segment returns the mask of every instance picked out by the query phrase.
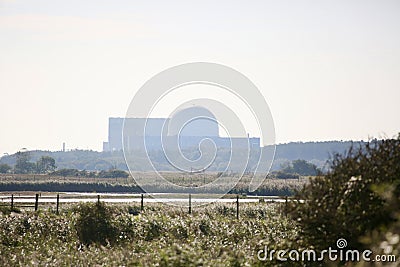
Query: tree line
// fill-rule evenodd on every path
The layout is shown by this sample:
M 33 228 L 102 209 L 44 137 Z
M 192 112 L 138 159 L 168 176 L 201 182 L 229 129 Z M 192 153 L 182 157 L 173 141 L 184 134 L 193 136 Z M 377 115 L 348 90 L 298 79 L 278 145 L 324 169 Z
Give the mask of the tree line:
M 16 158 L 16 162 L 14 167 L 4 163 L 0 165 L 0 173 L 6 173 L 11 172 L 19 174 L 41 173 L 41 174 L 53 172 L 56 168 L 55 159 L 49 156 L 43 156 L 39 158 L 36 162 L 32 162 L 30 152 L 26 151 L 19 151 L 14 155 Z
M 27 151 L 25 152 L 17 152 L 15 155 L 16 159 L 15 166 L 13 167 L 7 164 L 0 164 L 0 173 L 10 173 L 10 172 L 18 174 L 48 174 L 52 176 L 75 177 L 88 177 L 111 178 L 126 178 L 130 175 L 125 170 L 121 170 L 114 168 L 110 168 L 109 170 L 93 171 L 80 170 L 73 168 L 65 168 L 57 169 L 56 162 L 53 157 L 45 155 L 41 156 L 36 162 L 31 162 L 31 153 Z M 316 165 L 302 159 L 298 159 L 290 162 L 287 162 L 281 165 L 279 170 L 272 172 L 270 176 L 279 179 L 295 179 L 301 176 L 316 176 L 320 171 Z
M 42 156 L 36 161 L 32 162 L 31 159 L 31 155 L 29 151 L 19 151 L 14 155 L 16 159 L 14 167 L 6 163 L 0 164 L 0 173 L 31 174 L 48 174 L 52 176 L 61 176 L 88 177 L 111 178 L 126 178 L 130 175 L 125 171 L 112 168 L 108 170 L 103 170 L 99 172 L 74 169 L 70 168 L 64 168 L 57 170 L 56 162 L 54 158 L 46 155 Z

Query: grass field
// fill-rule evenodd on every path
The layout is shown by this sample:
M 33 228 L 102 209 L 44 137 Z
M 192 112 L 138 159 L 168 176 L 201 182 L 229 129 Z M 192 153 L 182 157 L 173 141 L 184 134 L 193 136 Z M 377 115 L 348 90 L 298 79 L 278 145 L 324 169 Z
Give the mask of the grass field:
M 279 204 L 254 203 L 241 205 L 240 218 L 236 220 L 236 210 L 234 204 L 215 204 L 194 209 L 192 214 L 188 214 L 187 209 L 158 204 L 147 205 L 142 213 L 138 206 L 120 205 L 108 205 L 112 214 L 110 223 L 114 236 L 110 237 L 110 242 L 87 245 L 81 240 L 77 226 L 80 214 L 76 205 L 65 205 L 58 216 L 52 210 L 42 210 L 38 212 L 26 211 L 5 215 L 9 212 L 3 207 L 4 214 L 0 214 L 0 266 L 163 266 L 256 266 L 260 265 L 277 266 L 278 262 L 260 262 L 257 258 L 257 252 L 265 246 L 276 249 L 286 247 L 295 242 L 299 231 L 294 221 L 285 217 Z
M 2 174 L 0 177 L 0 191 L 32 191 L 71 192 L 142 192 L 132 177 L 124 178 L 101 178 L 79 177 L 63 177 L 35 174 Z M 309 181 L 308 177 L 303 177 L 299 179 L 266 179 L 256 192 L 252 193 L 259 195 L 291 195 L 295 190 L 299 189 Z M 182 186 L 201 186 L 217 179 L 217 173 L 185 175 L 171 172 L 172 173 L 162 173 L 166 178 L 175 184 Z M 232 191 L 230 192 L 234 194 L 248 194 L 248 186 L 252 178 L 251 176 L 243 176 Z M 135 174 L 145 178 L 148 185 L 154 184 L 154 181 L 150 173 L 139 173 Z M 168 188 L 161 188 L 158 190 L 168 190 Z M 230 179 L 230 177 L 226 177 L 223 179 Z

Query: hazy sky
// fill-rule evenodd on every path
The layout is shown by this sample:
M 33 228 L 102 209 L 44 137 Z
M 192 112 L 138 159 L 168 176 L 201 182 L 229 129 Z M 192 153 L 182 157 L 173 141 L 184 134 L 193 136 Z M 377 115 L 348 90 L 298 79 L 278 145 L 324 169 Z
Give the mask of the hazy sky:
M 122 117 L 137 89 L 154 75 L 167 68 L 184 63 L 202 61 L 220 63 L 234 68 L 247 76 L 258 86 L 268 103 L 275 121 L 277 142 L 324 140 L 368 139 L 368 137 L 393 136 L 400 130 L 400 1 L 338 1 L 130 1 L 78 1 L 0 0 L 0 153 L 13 153 L 22 148 L 60 150 L 64 141 L 69 149 L 77 148 L 101 150 L 102 142 L 107 139 L 108 117 Z M 174 107 L 174 97 L 168 103 Z

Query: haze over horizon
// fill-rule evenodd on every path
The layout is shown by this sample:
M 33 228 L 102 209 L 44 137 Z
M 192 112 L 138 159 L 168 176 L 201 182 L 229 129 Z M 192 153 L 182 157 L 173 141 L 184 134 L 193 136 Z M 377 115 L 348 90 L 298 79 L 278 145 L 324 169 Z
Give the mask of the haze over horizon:
M 180 1 L 102 1 L 0 0 L 0 157 L 5 153 L 13 154 L 22 148 L 49 150 L 60 150 L 64 141 L 69 149 L 86 149 L 101 150 L 102 142 L 107 140 L 108 117 L 123 117 L 135 92 L 154 75 L 172 66 L 192 62 L 215 62 L 231 67 L 244 74 L 257 85 L 269 105 L 274 119 L 277 143 L 340 140 L 366 140 L 370 137 L 395 137 L 400 131 L 400 34 L 400 2 L 394 0 L 382 1 L 254 1 L 250 3 L 243 1 L 204 1 L 200 2 Z M 167 117 L 172 109 L 190 97 L 212 97 L 237 108 L 238 116 L 248 123 L 250 136 L 257 136 L 257 131 L 238 101 L 211 87 L 203 86 L 169 96 L 155 112 L 154 116 Z

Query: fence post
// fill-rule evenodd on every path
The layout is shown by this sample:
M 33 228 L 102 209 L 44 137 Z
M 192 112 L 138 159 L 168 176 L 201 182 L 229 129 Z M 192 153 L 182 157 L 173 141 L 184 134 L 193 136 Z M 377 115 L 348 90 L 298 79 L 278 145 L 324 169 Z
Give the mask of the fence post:
M 237 195 L 236 203 L 237 209 L 236 216 L 238 220 L 239 218 L 239 195 Z
M 11 198 L 11 212 L 14 208 L 14 197 L 12 193 Z
M 98 195 L 97 198 L 98 199 L 97 203 L 100 204 L 100 195 Z
M 284 210 L 285 212 L 285 216 L 287 216 L 288 212 L 288 198 L 285 194 L 285 206 Z
M 35 201 L 35 211 L 39 210 L 38 209 L 38 204 L 39 194 L 36 194 Z
M 189 194 L 189 214 L 191 214 L 191 194 Z
M 59 194 L 57 194 L 57 198 L 56 211 L 57 216 L 59 213 Z
M 141 194 L 141 211 L 143 211 L 144 207 L 144 194 Z

